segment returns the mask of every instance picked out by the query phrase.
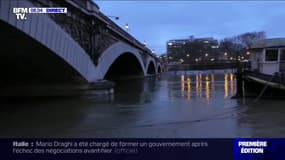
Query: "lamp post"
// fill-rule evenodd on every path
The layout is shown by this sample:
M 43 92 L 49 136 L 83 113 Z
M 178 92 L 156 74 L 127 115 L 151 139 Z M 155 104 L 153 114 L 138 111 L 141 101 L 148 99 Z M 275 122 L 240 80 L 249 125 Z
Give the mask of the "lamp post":
M 127 31 L 129 31 L 129 26 L 127 22 L 125 25 L 126 32 Z
M 224 52 L 224 60 L 228 60 L 228 53 L 226 52 Z
M 119 17 L 117 16 L 108 16 L 106 17 L 113 18 L 116 20 L 119 20 Z

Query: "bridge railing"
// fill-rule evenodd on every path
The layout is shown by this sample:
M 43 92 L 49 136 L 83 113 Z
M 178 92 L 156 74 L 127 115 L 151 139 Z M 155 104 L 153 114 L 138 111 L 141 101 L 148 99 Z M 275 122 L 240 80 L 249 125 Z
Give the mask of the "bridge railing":
M 97 59 L 104 50 L 109 46 L 117 41 L 123 41 L 140 50 L 142 54 L 145 54 L 156 58 L 158 62 L 160 60 L 152 53 L 150 49 L 149 49 L 130 34 L 119 26 L 109 18 L 99 11 L 98 5 L 91 0 L 66 0 L 62 2 L 52 0 L 50 4 L 48 1 L 40 0 L 29 0 L 38 3 L 39 6 L 45 6 L 45 7 L 57 5 L 64 3 L 64 2 L 72 6 L 72 9 L 69 10 L 70 14 L 65 17 L 60 17 L 60 15 L 50 15 L 56 22 L 72 36 L 91 57 L 95 64 L 97 64 Z M 74 30 L 78 30 L 82 29 L 86 31 L 86 28 L 90 32 L 86 35 L 90 35 L 96 34 L 89 30 L 93 27 L 97 27 L 96 30 L 105 29 L 107 32 L 98 33 L 95 31 L 97 35 L 92 38 L 89 37 L 87 41 L 91 41 L 87 43 L 81 39 L 84 39 L 84 35 L 86 36 L 85 32 L 75 32 Z M 97 43 L 93 46 L 89 46 L 91 45 L 97 38 Z M 76 14 L 83 16 L 86 16 L 81 18 L 76 17 L 75 18 Z M 74 9 L 78 11 L 73 14 Z
M 145 52 L 151 56 L 156 57 L 154 58 L 158 58 L 151 52 L 152 51 L 148 48 L 134 37 L 130 34 L 120 27 L 109 18 L 102 13 L 100 11 L 99 15 L 108 22 L 108 24 L 109 28 L 118 33 L 119 33 L 120 36 L 127 41 L 137 48 L 144 51 Z
M 88 0 L 80 1 L 80 2 L 77 0 L 69 0 L 81 7 L 86 11 L 94 15 L 95 17 L 96 18 L 102 21 L 107 24 L 108 28 L 114 32 L 124 40 L 122 41 L 125 41 L 129 43 L 135 47 L 141 50 L 158 60 L 159 60 L 152 52 L 152 51 L 139 41 L 134 37 L 119 26 L 101 12 L 100 13 L 99 8 L 97 5 L 97 4 L 92 1 Z M 88 9 L 88 5 L 86 4 L 93 5 L 99 9 L 95 13 L 94 10 L 92 10 Z

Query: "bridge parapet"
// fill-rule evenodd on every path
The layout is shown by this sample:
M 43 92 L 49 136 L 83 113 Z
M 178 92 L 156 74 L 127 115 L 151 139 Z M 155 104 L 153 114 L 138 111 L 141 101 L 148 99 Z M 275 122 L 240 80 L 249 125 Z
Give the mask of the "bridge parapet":
M 81 1 L 75 0 L 66 0 L 70 2 L 68 3 L 72 2 L 78 5 L 83 8 L 85 8 L 90 11 L 93 12 L 91 11 L 99 13 L 99 6 L 97 4 L 92 1 L 86 0 L 79 0 Z

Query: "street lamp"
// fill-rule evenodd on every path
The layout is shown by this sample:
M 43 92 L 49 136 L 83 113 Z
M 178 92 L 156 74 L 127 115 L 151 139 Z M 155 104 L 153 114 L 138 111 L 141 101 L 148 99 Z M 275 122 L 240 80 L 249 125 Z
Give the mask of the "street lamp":
M 125 25 L 125 28 L 128 32 L 129 30 L 129 26 L 127 22 Z
M 119 20 L 119 17 L 117 16 L 108 16 L 106 17 L 113 18 L 116 20 Z

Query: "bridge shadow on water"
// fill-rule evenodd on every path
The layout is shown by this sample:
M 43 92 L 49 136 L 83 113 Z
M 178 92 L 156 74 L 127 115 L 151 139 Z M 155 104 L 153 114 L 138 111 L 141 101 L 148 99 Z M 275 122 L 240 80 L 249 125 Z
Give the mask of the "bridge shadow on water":
M 132 78 L 127 80 L 121 80 L 115 81 L 116 83 L 114 98 L 114 102 L 120 104 L 134 104 L 149 103 L 152 101 L 153 95 L 152 96 L 153 90 L 157 89 L 157 81 L 159 80 L 159 76 L 155 75 L 151 76 L 150 76 L 142 78 Z
M 0 113 L 1 120 L 0 122 L 1 130 L 0 137 L 65 137 L 74 135 L 73 130 L 77 135 L 78 129 L 83 132 L 82 129 L 88 131 L 86 130 L 97 128 L 106 128 L 106 126 L 117 126 L 130 123 L 127 117 L 134 118 L 139 116 L 140 112 L 134 108 L 141 104 L 145 104 L 150 103 L 155 98 L 151 90 L 155 89 L 156 87 L 157 76 L 151 76 L 146 78 L 135 78 L 133 79 L 116 81 L 117 85 L 116 86 L 114 95 L 90 96 L 32 96 L 12 96 L 0 97 L 0 104 L 1 102 Z M 109 117 L 117 117 L 118 123 L 111 118 L 110 120 L 105 119 Z M 131 105 L 133 109 L 128 109 Z M 99 115 L 105 115 L 102 117 Z

